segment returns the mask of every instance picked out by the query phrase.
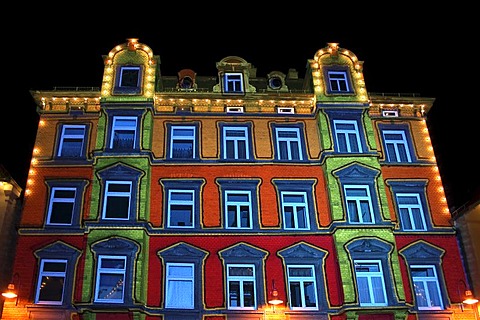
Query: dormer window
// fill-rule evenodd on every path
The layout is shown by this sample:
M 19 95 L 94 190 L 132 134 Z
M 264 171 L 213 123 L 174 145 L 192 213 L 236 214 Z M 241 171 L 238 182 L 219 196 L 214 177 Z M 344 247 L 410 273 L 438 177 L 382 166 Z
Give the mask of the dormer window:
M 349 70 L 345 68 L 336 68 L 334 69 L 330 69 L 326 70 L 325 75 L 326 79 L 327 91 L 330 94 L 340 94 L 353 93 L 353 89 L 351 85 Z
M 118 68 L 115 88 L 114 89 L 114 94 L 136 94 L 141 92 L 141 88 L 142 70 L 141 66 L 119 66 Z
M 243 94 L 244 92 L 243 78 L 243 74 L 238 72 L 236 73 L 229 72 L 224 74 L 223 88 L 223 92 L 225 93 L 234 94 Z

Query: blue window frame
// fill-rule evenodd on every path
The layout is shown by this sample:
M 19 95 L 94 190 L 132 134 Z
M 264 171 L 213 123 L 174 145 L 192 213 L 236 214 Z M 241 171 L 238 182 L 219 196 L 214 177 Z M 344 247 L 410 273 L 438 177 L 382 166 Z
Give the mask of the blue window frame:
M 165 222 L 166 228 L 179 229 L 196 229 L 200 228 L 200 198 L 201 188 L 205 182 L 203 179 L 187 179 L 183 180 L 171 179 L 161 179 L 160 181 L 163 186 L 164 192 L 164 202 Z
M 75 276 L 76 264 L 80 255 L 80 251 L 62 242 L 59 241 L 40 249 L 35 252 L 39 267 L 34 296 L 34 304 L 41 304 L 69 306 L 72 304 L 73 285 Z
M 229 94 L 244 94 L 244 90 L 243 73 L 235 72 L 225 72 L 223 78 L 223 92 Z
M 277 253 L 283 260 L 284 265 L 286 265 L 286 274 L 288 294 L 288 305 L 291 310 L 324 310 L 329 306 L 326 299 L 327 295 L 325 291 L 326 286 L 324 282 L 325 276 L 325 272 L 324 268 L 327 251 L 315 247 L 306 243 L 298 243 L 286 249 L 281 250 Z
M 264 300 L 264 262 L 267 252 L 254 247 L 249 246 L 243 243 L 239 243 L 229 248 L 220 251 L 219 255 L 226 269 L 224 273 L 225 279 L 227 308 L 235 310 L 255 310 L 266 303 Z
M 352 83 L 351 85 L 350 71 L 347 67 L 343 68 L 344 67 L 337 67 L 333 68 L 329 67 L 324 69 L 324 73 L 326 81 L 326 92 L 329 94 L 348 94 L 353 93 Z
M 202 283 L 203 279 L 202 274 L 203 263 L 208 253 L 208 252 L 182 242 L 171 246 L 158 252 L 158 256 L 162 259 L 166 268 L 164 269 L 165 277 L 164 285 L 165 295 L 165 309 L 179 309 L 200 310 L 202 305 L 201 294 L 196 294 L 201 292 L 203 287 Z M 181 319 L 194 319 L 194 316 L 184 315 Z
M 96 261 L 95 273 L 95 286 L 93 303 L 98 304 L 121 304 L 124 306 L 133 306 L 133 299 L 132 295 L 135 290 L 134 272 L 136 259 L 140 249 L 139 245 L 131 240 L 117 237 L 114 237 L 94 243 L 91 247 Z
M 353 120 L 333 120 L 337 151 L 344 153 L 362 153 L 362 146 L 359 133 L 357 121 Z
M 346 247 L 352 261 L 352 270 L 355 276 L 355 288 L 359 306 L 363 307 L 378 306 L 392 306 L 404 304 L 397 297 L 395 285 L 396 282 L 393 276 L 392 270 L 388 267 L 391 263 L 391 257 L 393 245 L 382 239 L 369 237 L 371 238 L 357 238 L 348 243 Z
M 420 311 L 440 310 L 444 310 L 449 300 L 447 293 L 447 287 L 443 277 L 442 266 L 442 258 L 446 251 L 422 240 L 417 242 L 399 251 L 399 252 L 405 259 L 410 271 L 411 289 L 413 291 L 415 308 Z
M 187 160 L 198 159 L 198 127 L 196 124 L 192 125 L 179 125 L 167 124 L 169 135 L 168 140 L 168 144 L 167 155 L 168 159 L 183 160 Z
M 143 70 L 143 66 L 135 65 L 125 65 L 123 66 L 118 66 L 117 70 L 114 90 L 114 94 L 137 94 L 141 93 L 142 89 Z
M 227 160 L 247 160 L 251 158 L 252 151 L 251 144 L 250 125 L 240 125 L 220 124 L 221 132 L 221 136 L 222 140 L 221 149 L 222 159 Z
M 407 125 L 393 125 L 379 124 L 379 128 L 381 135 L 381 139 L 383 147 L 385 154 L 385 161 L 389 163 L 409 163 L 413 162 L 417 160 L 414 151 L 414 144 L 413 144 L 409 128 Z
M 82 159 L 86 159 L 86 141 L 87 133 L 89 126 L 82 124 L 63 124 L 60 128 L 60 132 L 61 132 L 56 155 L 59 158 Z
M 259 229 L 258 214 L 258 186 L 261 180 L 257 179 L 246 180 L 240 179 L 224 179 L 220 178 L 215 181 L 220 187 L 223 201 L 222 208 L 224 219 L 225 229 L 241 229 L 248 230 Z
M 387 184 L 391 189 L 394 196 L 394 201 L 400 223 L 401 230 L 414 232 L 432 230 L 432 224 L 429 218 L 429 214 L 426 196 L 426 189 L 427 181 L 417 180 L 404 180 L 398 181 L 388 180 Z

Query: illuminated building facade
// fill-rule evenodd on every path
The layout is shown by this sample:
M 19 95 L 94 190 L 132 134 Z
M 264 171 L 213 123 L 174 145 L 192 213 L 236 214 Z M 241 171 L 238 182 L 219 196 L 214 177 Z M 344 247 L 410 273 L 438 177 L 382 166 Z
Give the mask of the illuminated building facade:
M 148 46 L 130 38 L 104 57 L 105 66 L 101 90 L 80 88 L 50 91 L 32 91 L 40 119 L 20 229 L 14 270 L 21 282 L 18 299 L 5 304 L 4 319 L 23 313 L 34 319 L 142 319 L 189 320 L 294 319 L 453 319 L 458 315 L 475 317 L 469 306 L 459 305 L 463 298 L 458 286 L 467 282 L 425 119 L 435 99 L 411 96 L 368 94 L 363 76 L 363 65 L 352 52 L 330 42 L 308 61 L 305 77 L 300 79 L 296 70 L 274 71 L 257 78 L 256 69 L 241 57 L 229 56 L 216 63 L 216 76 L 201 76 L 191 69 L 180 70 L 176 76 L 163 76 L 159 59 Z

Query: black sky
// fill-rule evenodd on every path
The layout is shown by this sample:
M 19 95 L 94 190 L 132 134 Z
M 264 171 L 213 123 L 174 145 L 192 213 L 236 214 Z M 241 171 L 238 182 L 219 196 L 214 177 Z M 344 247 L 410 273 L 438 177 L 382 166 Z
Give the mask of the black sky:
M 3 89 L 3 113 L 1 123 L 4 128 L 0 161 L 18 183 L 24 188 L 36 133 L 38 116 L 29 90 L 50 90 L 54 87 L 79 86 L 100 87 L 103 74 L 103 55 L 132 36 L 148 46 L 161 58 L 161 71 L 163 75 L 175 76 L 183 68 L 193 69 L 198 75 L 216 76 L 216 62 L 229 55 L 240 56 L 255 66 L 259 77 L 276 70 L 286 73 L 289 68 L 295 68 L 303 78 L 307 61 L 329 42 L 338 42 L 341 47 L 352 51 L 364 64 L 366 87 L 369 92 L 402 93 L 418 93 L 422 96 L 436 99 L 427 121 L 450 208 L 456 208 L 470 200 L 479 188 L 478 149 L 480 132 L 477 124 L 480 111 L 472 95 L 475 91 L 466 68 L 478 68 L 478 55 L 468 50 L 468 35 L 471 28 L 466 21 L 453 22 L 451 16 L 420 12 L 414 7 L 403 11 L 387 10 L 367 16 L 353 9 L 347 12 L 345 8 L 332 17 L 321 11 L 316 15 L 311 4 L 301 8 L 288 8 L 282 13 L 270 14 L 260 13 L 255 10 L 219 10 L 216 15 L 195 15 L 196 10 L 171 12 L 156 11 L 141 17 L 137 14 L 117 16 L 112 19 L 87 11 L 72 16 L 70 11 L 63 19 L 44 14 L 41 19 L 34 19 L 30 27 L 6 35 L 2 57 L 10 77 Z M 457 10 L 451 9 L 452 17 Z M 22 29 L 16 24 L 13 29 Z

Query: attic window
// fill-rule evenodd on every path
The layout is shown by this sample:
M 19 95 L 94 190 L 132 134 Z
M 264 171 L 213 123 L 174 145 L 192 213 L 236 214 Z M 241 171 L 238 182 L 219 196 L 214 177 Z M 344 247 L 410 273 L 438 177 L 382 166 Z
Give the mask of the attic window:
M 383 110 L 382 113 L 383 116 L 386 117 L 398 117 L 398 110 Z
M 281 78 L 277 76 L 274 76 L 269 79 L 268 84 L 271 89 L 277 90 L 281 88 L 283 84 L 282 80 Z
M 114 89 L 114 93 L 127 94 L 137 94 L 141 92 L 142 69 L 141 66 L 120 66 L 117 70 L 116 84 Z
M 241 106 L 228 106 L 230 107 L 226 107 L 226 112 L 229 113 L 242 113 L 244 112 L 244 108 Z
M 294 114 L 294 108 L 292 107 L 278 107 L 277 109 L 277 113 L 286 114 Z

